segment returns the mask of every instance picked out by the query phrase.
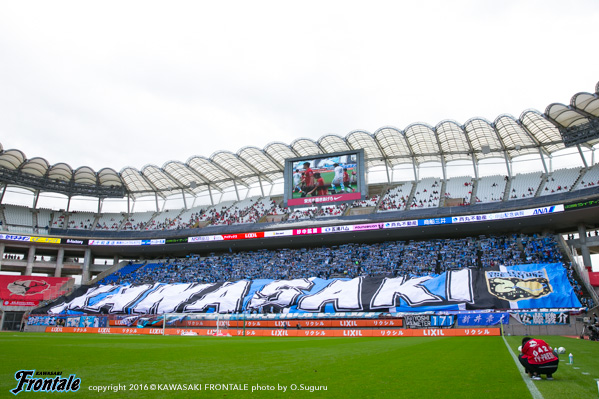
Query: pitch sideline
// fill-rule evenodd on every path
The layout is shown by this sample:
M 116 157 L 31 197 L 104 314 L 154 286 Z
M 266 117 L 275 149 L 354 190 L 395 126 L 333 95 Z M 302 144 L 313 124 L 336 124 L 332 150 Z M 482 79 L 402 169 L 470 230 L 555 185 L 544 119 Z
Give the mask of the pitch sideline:
M 533 398 L 534 399 L 544 399 L 543 395 L 540 392 L 536 386 L 526 373 L 520 367 L 520 363 L 517 357 L 507 342 L 504 335 L 502 333 L 502 338 L 518 369 L 522 377 Z

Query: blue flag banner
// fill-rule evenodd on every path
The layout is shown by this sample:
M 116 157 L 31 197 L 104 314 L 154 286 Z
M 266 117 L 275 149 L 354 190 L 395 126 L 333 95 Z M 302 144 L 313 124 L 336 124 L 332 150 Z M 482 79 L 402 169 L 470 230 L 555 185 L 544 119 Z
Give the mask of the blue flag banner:
M 458 326 L 489 326 L 503 324 L 509 324 L 509 313 L 469 313 L 458 315 Z
M 508 300 L 512 309 L 536 309 L 543 308 L 548 309 L 566 307 L 581 307 L 580 302 L 576 296 L 568 279 L 567 272 L 561 263 L 551 264 L 531 264 L 508 267 L 500 267 L 498 271 L 486 271 L 485 275 L 490 292 L 495 296 Z
M 581 304 L 568 280 L 566 270 L 561 263 L 478 269 L 464 269 L 448 271 L 442 274 L 412 278 L 408 276 L 343 278 L 335 279 L 307 278 L 288 280 L 243 280 L 220 283 L 161 283 L 134 285 L 98 285 L 79 288 L 71 294 L 37 310 L 41 314 L 120 314 L 211 313 L 229 314 L 242 313 L 283 313 L 288 314 L 350 312 L 387 312 L 391 313 L 414 312 L 447 312 L 496 310 L 557 309 L 581 309 Z M 462 325 L 491 325 L 488 319 L 478 324 L 471 315 Z M 481 318 L 489 317 L 481 312 Z
M 521 312 L 519 313 L 512 314 L 512 318 L 513 317 L 522 324 L 527 325 L 566 325 L 570 324 L 570 315 L 566 312 Z

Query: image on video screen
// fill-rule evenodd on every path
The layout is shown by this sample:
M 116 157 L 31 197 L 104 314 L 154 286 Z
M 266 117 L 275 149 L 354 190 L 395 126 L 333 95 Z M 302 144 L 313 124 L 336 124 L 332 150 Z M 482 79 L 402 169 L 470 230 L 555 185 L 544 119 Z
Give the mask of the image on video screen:
M 293 186 L 291 199 L 299 198 L 351 193 L 359 192 L 359 186 L 357 154 L 348 154 L 346 155 L 336 156 L 297 161 L 292 164 L 292 182 Z

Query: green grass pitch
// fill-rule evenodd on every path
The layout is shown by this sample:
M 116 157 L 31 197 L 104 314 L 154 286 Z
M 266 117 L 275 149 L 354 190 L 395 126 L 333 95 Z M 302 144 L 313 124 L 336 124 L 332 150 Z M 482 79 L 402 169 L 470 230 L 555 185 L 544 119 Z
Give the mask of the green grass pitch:
M 334 177 L 334 172 L 332 171 L 330 172 L 325 172 L 321 173 L 321 175 L 325 183 L 325 185 L 330 185 Z M 300 198 L 302 194 L 294 192 L 292 195 L 292 198 Z M 357 184 L 353 183 L 355 184 L 350 184 L 351 188 L 357 190 Z M 341 193 L 341 190 L 339 186 L 337 186 L 337 191 Z M 348 169 L 348 173 L 352 174 L 351 173 L 352 169 Z
M 11 333 L 0 333 L 0 397 L 13 397 L 10 392 L 16 385 L 15 374 L 18 370 L 59 371 L 66 376 L 74 374 L 81 379 L 81 387 L 77 392 L 61 393 L 20 392 L 17 397 L 172 398 L 252 398 L 464 398 L 528 398 L 532 397 L 502 337 L 350 338 L 267 338 L 175 336 L 144 336 L 77 334 Z M 543 337 L 552 346 L 563 346 L 574 355 L 574 364 L 569 366 L 567 354 L 563 356 L 554 381 L 533 381 L 545 399 L 598 397 L 597 380 L 599 376 L 599 343 L 555 336 Z M 241 389 L 246 383 L 249 390 L 206 390 L 206 384 L 236 384 Z M 168 383 L 173 388 L 180 384 L 200 386 L 200 391 L 162 390 Z M 120 387 L 126 390 L 98 393 L 89 389 L 96 386 Z M 515 353 L 522 337 L 506 337 L 510 347 Z M 311 387 L 326 387 L 326 390 L 310 392 Z M 251 392 L 257 384 L 262 390 Z M 300 390 L 302 384 L 307 390 Z

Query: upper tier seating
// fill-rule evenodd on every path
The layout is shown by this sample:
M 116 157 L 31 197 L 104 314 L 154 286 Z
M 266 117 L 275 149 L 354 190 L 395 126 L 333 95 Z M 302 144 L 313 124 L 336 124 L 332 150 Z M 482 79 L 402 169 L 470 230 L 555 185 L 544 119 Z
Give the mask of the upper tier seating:
M 477 203 L 485 203 L 498 202 L 503 200 L 506 184 L 506 176 L 495 175 L 481 178 L 478 182 L 476 195 L 476 199 Z
M 531 172 L 533 173 L 521 174 L 514 177 L 511 181 L 511 189 L 509 195 L 509 199 L 517 199 L 533 197 L 535 196 L 539 187 L 541 183 L 542 172 Z
M 413 182 L 406 182 L 408 183 L 403 183 L 395 187 L 388 190 L 381 200 L 379 207 L 379 211 L 405 210 L 413 187 Z
M 471 177 L 467 176 L 462 176 L 460 177 L 453 177 L 447 180 L 444 194 L 446 198 L 459 199 L 463 200 L 462 205 L 469 205 L 471 201 L 473 183 Z
M 571 190 L 574 184 L 578 178 L 580 174 L 581 168 L 576 168 L 574 169 L 560 169 L 555 171 L 548 176 L 545 180 L 545 184 L 541 191 L 541 196 L 550 195 L 556 193 L 567 192 Z
M 437 178 L 424 178 L 417 183 L 412 201 L 410 205 L 411 208 L 423 208 L 438 207 L 441 196 L 440 192 L 441 190 L 441 179 Z
M 595 164 L 593 167 L 586 169 L 578 182 L 573 190 L 578 190 L 591 187 L 598 186 L 599 184 L 599 164 Z

